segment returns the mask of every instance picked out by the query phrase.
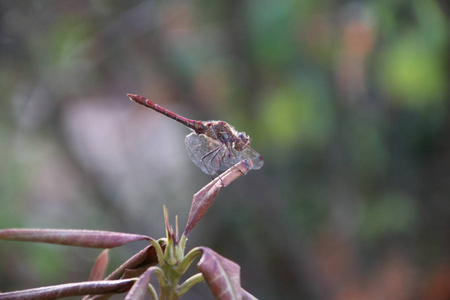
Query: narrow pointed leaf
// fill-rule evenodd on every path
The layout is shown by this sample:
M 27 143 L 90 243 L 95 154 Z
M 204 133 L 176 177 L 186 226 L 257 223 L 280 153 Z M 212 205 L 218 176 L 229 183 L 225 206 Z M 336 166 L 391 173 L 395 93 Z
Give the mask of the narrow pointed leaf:
M 88 230 L 79 230 L 57 229 L 6 229 L 4 230 L 0 230 L 0 239 L 7 240 L 26 241 L 50 243 L 54 244 L 76 246 L 95 248 L 114 248 L 134 241 L 145 240 L 149 240 L 152 238 L 142 235 L 106 231 Z
M 127 276 L 131 275 L 134 277 L 138 276 L 144 272 L 148 267 L 158 265 L 158 260 L 155 249 L 151 244 L 144 249 L 139 252 L 129 259 L 107 277 L 106 280 L 110 280 L 122 278 L 130 278 Z M 137 273 L 135 272 L 132 273 L 133 270 L 139 271 Z
M 211 290 L 215 298 L 219 300 L 242 300 L 242 293 L 240 283 L 240 266 L 234 262 L 220 255 L 208 248 L 204 247 L 199 247 L 203 252 L 202 258 L 199 260 L 198 266 Z
M 139 279 L 133 286 L 128 293 L 125 299 L 126 300 L 138 300 L 145 299 L 145 297 L 148 292 L 148 285 L 150 281 L 152 273 L 155 271 L 156 267 L 149 267 L 139 278 Z
M 242 288 L 241 289 L 242 300 L 258 300 L 258 299 Z
M 202 218 L 208 210 L 212 204 L 216 197 L 220 189 L 229 185 L 235 180 L 246 173 L 249 169 L 249 165 L 247 161 L 242 161 L 227 170 L 204 187 L 198 192 L 194 195 L 187 223 L 183 234 L 187 236 L 189 233 Z
M 125 279 L 132 278 L 140 277 L 148 268 L 148 266 L 142 266 L 142 267 L 131 269 L 126 269 L 122 276 L 121 275 L 121 279 Z
M 109 250 L 107 249 L 103 251 L 102 252 L 97 259 L 91 271 L 91 273 L 89 277 L 89 281 L 102 280 L 104 276 L 109 260 Z
M 150 266 L 154 266 L 158 264 L 158 260 L 155 249 L 151 244 L 144 249 L 139 252 L 129 259 L 118 268 L 109 275 L 105 280 L 111 280 L 133 278 L 138 277 L 146 271 Z M 86 300 L 100 300 L 107 299 L 110 297 L 107 295 L 93 295 L 83 298 Z
M 112 297 L 115 294 L 109 293 L 108 294 L 94 295 L 89 295 L 82 298 L 82 300 L 106 300 Z
M 65 284 L 54 286 L 44 287 L 19 291 L 0 293 L 0 300 L 8 299 L 9 300 L 17 300 L 32 299 L 36 300 L 57 299 L 72 296 L 80 296 L 88 294 L 122 293 L 128 291 L 136 281 L 131 279 L 125 279 L 127 280 L 103 281 L 95 281 L 75 283 Z

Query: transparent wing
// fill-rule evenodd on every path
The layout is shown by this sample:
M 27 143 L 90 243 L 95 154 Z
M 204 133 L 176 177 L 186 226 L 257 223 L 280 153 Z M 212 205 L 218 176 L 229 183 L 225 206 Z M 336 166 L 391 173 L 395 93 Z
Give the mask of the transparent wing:
M 250 169 L 260 169 L 263 165 L 264 162 L 262 156 L 249 146 L 240 151 L 234 150 L 236 149 L 232 149 L 225 151 L 227 152 L 223 157 L 222 164 L 229 167 L 222 169 L 225 170 L 239 162 L 245 159 L 250 165 Z
M 186 136 L 185 142 L 187 151 L 189 156 L 196 166 L 197 166 L 204 172 L 208 174 L 215 175 L 220 169 L 220 162 L 218 159 L 218 155 L 214 156 L 213 151 L 220 151 L 222 144 L 216 140 L 210 138 L 203 134 L 197 134 L 193 132 Z M 206 159 L 205 155 L 209 154 L 210 152 L 211 154 L 207 156 L 213 156 L 209 159 Z
M 238 151 L 234 149 L 229 149 L 218 141 L 210 138 L 203 134 L 197 134 L 193 132 L 186 137 L 185 142 L 187 151 L 189 156 L 194 163 L 196 165 L 204 172 L 211 175 L 216 175 L 220 171 L 225 171 L 237 163 L 243 160 L 247 160 L 251 166 L 250 169 L 258 169 L 262 167 L 263 163 L 262 157 L 254 150 L 250 147 L 247 147 L 241 151 Z

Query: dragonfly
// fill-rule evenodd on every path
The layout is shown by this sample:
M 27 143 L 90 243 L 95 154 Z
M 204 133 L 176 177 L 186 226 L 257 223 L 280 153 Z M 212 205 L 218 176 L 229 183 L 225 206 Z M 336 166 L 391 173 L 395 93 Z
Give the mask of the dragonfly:
M 185 137 L 185 145 L 189 156 L 196 166 L 200 168 L 204 173 L 208 174 L 213 178 L 218 175 L 220 171 L 225 171 L 241 161 L 245 160 L 249 166 L 249 169 L 259 169 L 263 166 L 264 160 L 260 154 L 250 147 L 250 137 L 244 132 L 239 132 L 226 122 L 222 121 L 204 121 L 192 120 L 168 110 L 144 97 L 133 94 L 126 94 L 131 100 L 154 110 L 184 125 L 193 131 Z

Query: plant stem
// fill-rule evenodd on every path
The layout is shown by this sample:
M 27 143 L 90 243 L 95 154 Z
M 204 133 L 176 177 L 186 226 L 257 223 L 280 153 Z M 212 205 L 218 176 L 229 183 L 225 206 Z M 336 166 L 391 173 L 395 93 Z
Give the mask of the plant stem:
M 184 294 L 193 286 L 199 283 L 204 282 L 204 277 L 202 273 L 198 273 L 189 278 L 179 287 L 177 295 L 180 297 Z
M 164 259 L 164 254 L 160 245 L 158 242 L 152 239 L 149 239 L 150 243 L 152 244 L 155 249 L 157 255 L 158 261 L 161 267 L 165 264 Z
M 169 285 L 163 286 L 161 286 L 161 291 L 160 300 L 176 300 L 179 298 L 176 292 L 177 288 L 177 282 L 171 281 Z
M 183 234 L 181 237 L 179 244 L 180 244 L 180 247 L 183 253 L 184 253 L 186 241 L 187 241 L 187 237 Z
M 154 288 L 151 284 L 148 284 L 148 289 L 150 294 L 152 298 L 152 300 L 158 300 L 158 296 L 155 289 Z
M 181 262 L 179 266 L 176 268 L 176 272 L 179 274 L 184 274 L 187 269 L 193 261 L 196 258 L 200 255 L 202 254 L 202 250 L 199 248 L 195 248 L 188 252 L 188 253 Z

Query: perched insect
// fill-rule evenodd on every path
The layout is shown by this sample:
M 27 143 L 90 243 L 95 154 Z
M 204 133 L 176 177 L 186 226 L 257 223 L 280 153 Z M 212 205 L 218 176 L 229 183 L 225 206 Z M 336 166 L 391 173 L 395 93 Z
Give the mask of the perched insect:
M 137 103 L 150 108 L 190 128 L 193 132 L 186 136 L 185 143 L 188 154 L 192 161 L 204 172 L 208 174 L 212 177 L 217 176 L 219 172 L 224 171 L 228 169 L 240 161 L 245 160 L 249 165 L 251 169 L 260 169 L 264 162 L 262 156 L 250 147 L 250 139 L 248 135 L 243 132 L 239 132 L 226 122 L 222 121 L 200 121 L 188 119 L 166 109 L 139 95 L 128 94 L 129 98 Z

